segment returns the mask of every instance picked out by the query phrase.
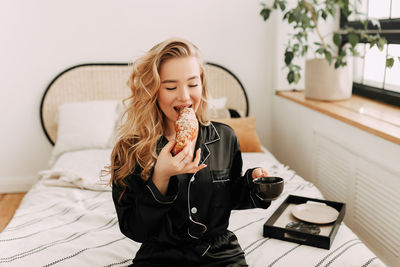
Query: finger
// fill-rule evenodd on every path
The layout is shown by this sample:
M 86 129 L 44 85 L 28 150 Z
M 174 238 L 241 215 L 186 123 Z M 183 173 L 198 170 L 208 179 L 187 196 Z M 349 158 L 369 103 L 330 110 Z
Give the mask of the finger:
M 175 144 L 176 143 L 174 139 L 172 140 L 171 140 L 166 144 L 162 150 L 164 150 L 170 152 L 171 152 Z
M 181 151 L 177 154 L 176 154 L 174 158 L 179 162 L 183 161 L 187 156 L 189 152 L 189 148 L 187 144 L 183 149 L 182 151 Z
M 193 154 L 191 154 L 191 148 L 190 144 L 187 144 L 184 149 L 183 152 L 184 150 L 184 156 L 183 160 L 188 164 L 193 161 L 192 160 Z
M 198 167 L 200 160 L 201 150 L 200 148 L 196 151 L 196 155 L 194 160 L 192 160 L 192 156 L 189 156 L 191 157 L 187 159 L 183 159 L 186 160 L 191 164 L 188 164 L 187 168 L 191 170 L 192 170 Z
M 253 179 L 257 178 L 262 177 L 262 170 L 261 168 L 257 168 L 255 169 L 254 169 L 252 173 L 252 177 Z
M 196 151 L 196 155 L 194 160 L 195 166 L 198 166 L 201 158 L 201 148 L 200 148 Z
M 192 140 L 189 144 L 190 144 L 189 148 L 190 147 L 189 153 L 191 156 L 195 153 L 194 152 L 193 148 L 194 150 L 194 144 Z
M 189 167 L 192 166 L 193 162 L 192 161 L 192 157 L 189 153 L 182 161 L 187 169 L 188 165 Z
M 187 169 L 187 173 L 195 173 L 208 166 L 206 164 L 202 164 L 196 167 L 190 168 L 188 171 Z
M 268 176 L 268 172 L 263 168 L 258 168 L 260 177 L 264 177 Z
M 204 168 L 208 167 L 207 166 L 206 164 L 201 164 L 201 165 L 195 168 L 195 172 L 197 172 Z
M 260 173 L 260 171 L 257 167 L 256 169 L 254 169 L 252 174 L 253 178 L 255 178 L 259 177 Z
M 185 157 L 186 162 L 190 163 L 191 162 L 193 161 L 193 141 L 192 141 L 188 142 L 188 143 L 185 148 L 187 147 L 188 148 L 187 153 Z

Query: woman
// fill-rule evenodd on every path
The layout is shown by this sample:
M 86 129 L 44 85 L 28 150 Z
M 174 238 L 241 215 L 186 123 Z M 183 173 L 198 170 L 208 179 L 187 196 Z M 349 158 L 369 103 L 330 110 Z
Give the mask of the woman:
M 188 41 L 180 39 L 169 39 L 155 46 L 146 54 L 134 62 L 129 84 L 132 91 L 124 117 L 124 121 L 119 130 L 119 138 L 113 150 L 111 158 L 111 180 L 113 187 L 113 198 L 118 216 L 121 232 L 128 237 L 142 244 L 133 261 L 133 266 L 247 266 L 244 255 L 235 235 L 227 229 L 231 210 L 256 207 L 267 208 L 271 203 L 259 200 L 251 190 L 250 185 L 253 178 L 268 176 L 263 168 L 250 169 L 242 176 L 242 161 L 240 147 L 234 131 L 227 125 L 209 121 L 207 117 L 207 103 L 208 93 L 203 64 L 198 49 Z M 199 126 L 198 137 L 175 156 L 171 152 L 175 143 L 175 125 L 180 109 L 190 107 L 195 111 Z

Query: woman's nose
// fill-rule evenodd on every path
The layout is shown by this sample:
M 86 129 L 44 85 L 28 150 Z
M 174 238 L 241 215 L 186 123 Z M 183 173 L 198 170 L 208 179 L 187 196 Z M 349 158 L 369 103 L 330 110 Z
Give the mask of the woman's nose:
M 190 99 L 190 95 L 189 90 L 187 86 L 182 86 L 178 91 L 178 96 L 179 100 L 186 100 Z

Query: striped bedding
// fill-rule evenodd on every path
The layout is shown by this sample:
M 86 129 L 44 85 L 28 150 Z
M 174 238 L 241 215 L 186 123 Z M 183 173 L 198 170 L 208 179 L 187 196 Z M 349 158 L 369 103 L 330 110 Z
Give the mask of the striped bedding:
M 0 266 L 128 266 L 135 254 L 140 244 L 123 236 L 120 232 L 109 188 L 98 183 L 98 171 L 107 159 L 111 150 L 84 150 L 67 153 L 61 156 L 52 169 L 42 172 L 40 181 L 28 192 L 10 223 L 0 235 Z M 243 153 L 244 169 L 259 166 L 266 168 L 270 174 L 285 178 L 285 188 L 281 197 L 272 203 L 268 210 L 255 209 L 232 212 L 229 229 L 235 232 L 245 253 L 249 266 L 385 266 L 343 222 L 340 227 L 330 250 L 324 249 L 263 237 L 262 230 L 265 222 L 289 194 L 318 198 L 323 197 L 314 185 L 304 180 L 293 171 L 279 163 L 269 152 L 263 153 Z M 68 180 L 68 174 L 74 173 L 75 177 L 82 176 L 78 183 L 73 179 Z M 53 175 L 64 173 L 64 177 Z

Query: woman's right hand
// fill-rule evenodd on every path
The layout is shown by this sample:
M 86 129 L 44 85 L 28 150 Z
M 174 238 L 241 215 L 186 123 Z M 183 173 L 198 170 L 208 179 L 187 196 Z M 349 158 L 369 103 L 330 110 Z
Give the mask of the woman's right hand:
M 153 182 L 160 185 L 159 189 L 163 189 L 168 184 L 170 177 L 175 175 L 189 173 L 196 173 L 207 166 L 204 164 L 199 165 L 201 156 L 201 151 L 200 147 L 196 152 L 196 155 L 194 159 L 193 158 L 192 144 L 190 143 L 180 152 L 177 155 L 173 156 L 171 152 L 175 144 L 175 140 L 171 140 L 165 145 L 159 154 L 154 168 L 153 178 Z M 161 192 L 165 190 L 160 190 Z

